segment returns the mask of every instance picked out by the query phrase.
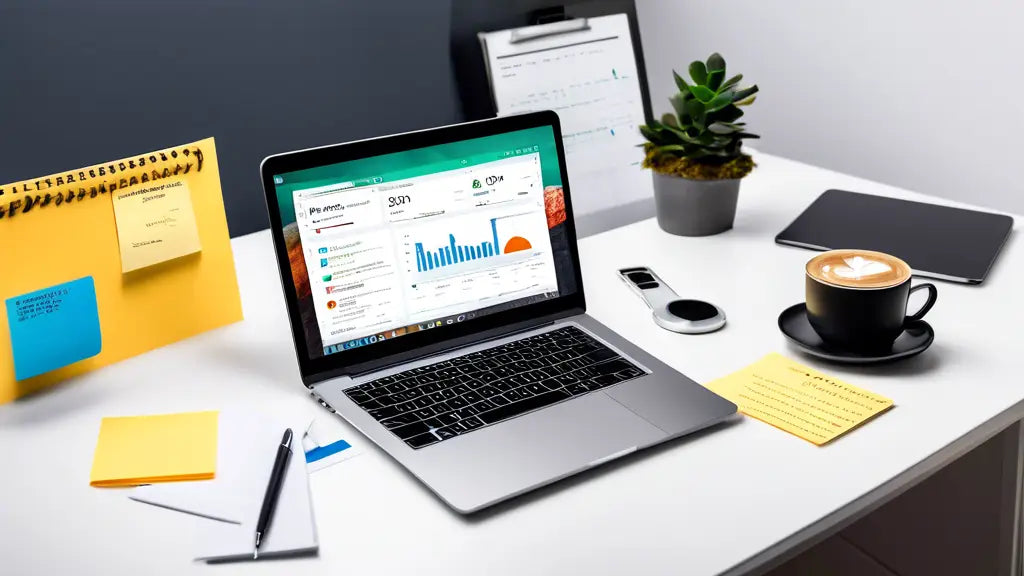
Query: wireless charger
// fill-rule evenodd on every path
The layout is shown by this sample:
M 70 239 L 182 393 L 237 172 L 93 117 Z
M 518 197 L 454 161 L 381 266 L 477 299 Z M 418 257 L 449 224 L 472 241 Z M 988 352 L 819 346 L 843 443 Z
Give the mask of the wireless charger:
M 713 304 L 704 301 L 688 299 L 682 299 L 650 269 L 645 267 L 620 269 L 620 276 L 627 285 L 644 300 L 651 310 L 654 321 L 659 326 L 670 331 L 689 334 L 698 334 L 712 332 L 722 328 L 726 322 L 725 312 Z

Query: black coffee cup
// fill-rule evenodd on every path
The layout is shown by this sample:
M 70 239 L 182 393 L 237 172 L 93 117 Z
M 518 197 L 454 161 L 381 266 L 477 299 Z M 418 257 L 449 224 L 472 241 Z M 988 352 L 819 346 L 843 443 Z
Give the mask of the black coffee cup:
M 863 250 L 833 250 L 819 255 L 809 261 L 805 269 L 807 315 L 811 325 L 825 343 L 844 350 L 863 352 L 883 352 L 891 350 L 893 342 L 904 330 L 908 322 L 919 320 L 931 309 L 937 298 L 937 289 L 933 284 L 925 283 L 911 287 L 911 269 L 905 262 L 891 255 Z M 929 292 L 927 300 L 917 312 L 908 316 L 907 309 L 910 294 L 923 289 Z

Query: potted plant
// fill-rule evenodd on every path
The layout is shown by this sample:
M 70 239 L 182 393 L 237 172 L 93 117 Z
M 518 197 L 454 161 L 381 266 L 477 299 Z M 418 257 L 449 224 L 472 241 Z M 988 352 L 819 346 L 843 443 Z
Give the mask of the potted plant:
M 668 233 L 687 236 L 702 236 L 715 234 L 732 229 L 741 179 L 751 172 L 755 165 L 752 158 L 742 152 L 742 140 L 759 137 L 745 131 L 745 124 L 737 121 L 745 114 L 741 108 L 752 103 L 758 90 L 756 85 L 739 89 L 742 74 L 726 79 L 726 62 L 720 54 L 714 53 L 705 62 L 695 61 L 689 65 L 690 83 L 673 71 L 679 92 L 669 99 L 676 114 L 669 113 L 639 128 L 647 141 L 644 145 L 645 156 L 643 167 L 652 169 L 658 225 Z

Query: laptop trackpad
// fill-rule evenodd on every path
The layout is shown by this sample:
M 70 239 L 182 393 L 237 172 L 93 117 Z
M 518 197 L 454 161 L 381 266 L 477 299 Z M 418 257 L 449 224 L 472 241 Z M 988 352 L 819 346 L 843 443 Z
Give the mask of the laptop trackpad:
M 635 413 L 671 436 L 675 436 L 713 424 L 736 412 L 736 406 L 682 375 L 674 373 L 668 376 L 662 376 L 656 373 L 644 378 L 606 389 L 605 393 Z

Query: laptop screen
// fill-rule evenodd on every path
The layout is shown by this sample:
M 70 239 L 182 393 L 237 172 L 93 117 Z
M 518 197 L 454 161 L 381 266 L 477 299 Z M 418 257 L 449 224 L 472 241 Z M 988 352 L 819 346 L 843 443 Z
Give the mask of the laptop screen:
M 416 332 L 434 330 L 576 292 L 575 271 L 569 250 L 561 172 L 554 131 L 547 125 L 272 175 L 303 329 L 311 359 L 372 346 Z

